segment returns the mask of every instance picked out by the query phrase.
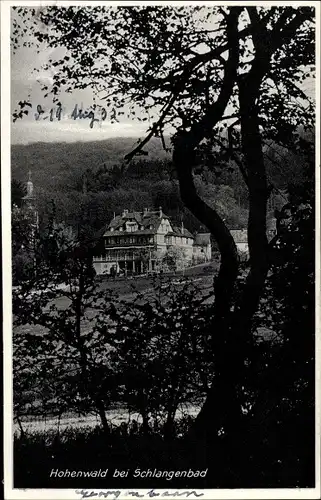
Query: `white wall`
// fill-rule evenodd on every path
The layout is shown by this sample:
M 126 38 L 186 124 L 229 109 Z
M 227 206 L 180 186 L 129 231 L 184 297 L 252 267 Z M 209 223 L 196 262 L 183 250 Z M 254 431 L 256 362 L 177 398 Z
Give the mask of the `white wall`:
M 248 243 L 246 242 L 240 242 L 236 243 L 236 244 L 238 251 L 248 253 L 249 251 Z
M 109 262 L 97 260 L 93 260 L 93 265 L 97 275 L 106 274 L 110 275 L 110 271 L 113 265 L 117 270 L 118 273 L 119 269 L 118 263 L 114 262 Z

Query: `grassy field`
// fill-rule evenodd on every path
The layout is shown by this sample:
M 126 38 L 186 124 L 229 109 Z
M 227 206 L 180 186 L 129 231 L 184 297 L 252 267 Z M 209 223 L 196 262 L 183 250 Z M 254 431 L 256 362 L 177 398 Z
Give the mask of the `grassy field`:
M 113 280 L 109 278 L 100 277 L 96 278 L 101 281 L 101 289 L 107 289 L 115 291 L 121 299 L 127 299 L 132 297 L 133 292 L 139 292 L 141 293 L 150 292 L 156 287 L 163 283 L 163 287 L 170 283 L 175 286 L 180 286 L 189 283 L 196 286 L 206 293 L 208 292 L 210 287 L 212 287 L 213 277 L 216 273 L 218 269 L 218 262 L 212 262 L 185 269 L 185 271 L 180 271 L 174 274 L 164 274 L 161 278 L 159 275 L 151 276 L 138 276 L 126 278 L 117 278 Z
M 176 287 L 189 283 L 195 286 L 199 289 L 202 296 L 207 297 L 211 292 L 213 284 L 213 277 L 217 272 L 219 264 L 216 260 L 212 262 L 198 265 L 173 274 L 164 274 L 161 278 L 159 275 L 149 276 L 144 275 L 124 278 L 125 277 L 118 277 L 114 279 L 107 276 L 97 276 L 96 280 L 99 284 L 98 290 L 102 291 L 104 290 L 114 292 L 116 298 L 122 300 L 131 301 L 135 299 L 137 293 L 143 293 L 146 298 L 152 298 L 156 287 L 163 283 L 164 289 L 170 283 Z M 70 301 L 63 295 L 55 300 L 57 307 L 63 309 L 69 305 Z M 212 301 L 213 297 L 206 300 Z

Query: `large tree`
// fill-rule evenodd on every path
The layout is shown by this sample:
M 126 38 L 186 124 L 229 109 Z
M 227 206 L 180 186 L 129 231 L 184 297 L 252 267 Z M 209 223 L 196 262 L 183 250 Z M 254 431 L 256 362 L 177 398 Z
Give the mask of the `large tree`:
M 197 437 L 205 431 L 208 439 L 223 427 L 226 435 L 233 436 L 237 418 L 241 416 L 240 392 L 247 350 L 251 337 L 251 322 L 260 300 L 270 263 L 266 224 L 267 203 L 271 189 L 267 178 L 264 154 L 271 143 L 296 150 L 302 146 L 302 137 L 298 132 L 298 125 L 307 130 L 313 128 L 314 102 L 304 93 L 302 84 L 314 71 L 314 9 L 310 7 L 222 7 L 195 6 L 87 7 L 47 7 L 37 10 L 17 7 L 12 34 L 13 46 L 18 47 L 21 30 L 30 29 L 40 45 L 45 44 L 51 48 L 64 47 L 66 51 L 60 60 L 49 61 L 47 69 L 54 67 L 53 86 L 43 88 L 58 100 L 60 92 L 70 92 L 76 89 L 92 88 L 107 110 L 108 119 L 115 120 L 124 114 L 150 124 L 146 137 L 138 142 L 137 147 L 126 155 L 127 161 L 144 152 L 144 147 L 153 136 L 159 137 L 165 146 L 164 132 L 170 131 L 173 164 L 176 170 L 182 201 L 203 225 L 207 227 L 216 241 L 221 257 L 220 269 L 215 281 L 215 321 L 212 327 L 212 348 L 215 355 L 215 375 L 210 393 L 194 427 Z M 212 204 L 208 205 L 197 193 L 194 176 L 195 168 L 205 162 L 212 170 L 228 164 L 231 159 L 239 169 L 247 186 L 249 199 L 248 240 L 250 256 L 250 271 L 237 303 L 233 304 L 234 289 L 239 272 L 237 250 L 229 229 Z M 21 116 L 28 106 L 23 102 L 15 117 Z

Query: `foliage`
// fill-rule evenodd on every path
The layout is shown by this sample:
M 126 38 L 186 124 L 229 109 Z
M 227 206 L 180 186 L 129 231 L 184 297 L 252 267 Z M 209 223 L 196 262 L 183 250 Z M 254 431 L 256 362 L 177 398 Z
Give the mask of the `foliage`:
M 22 199 L 26 194 L 26 189 L 24 185 L 20 182 L 12 178 L 11 183 L 11 202 L 12 208 L 15 206 L 19 208 L 20 208 Z
M 162 265 L 169 269 L 172 272 L 183 268 L 186 261 L 186 250 L 183 248 L 172 246 L 170 246 L 167 250 L 165 254 L 162 259 Z
M 314 334 L 315 326 L 314 319 L 315 311 L 314 288 L 315 284 L 314 253 L 314 229 L 315 225 L 312 193 L 307 184 L 302 189 L 303 196 L 297 191 L 292 193 L 293 201 L 283 210 L 282 228 L 271 244 L 273 248 L 271 269 L 267 279 L 267 284 L 257 313 L 254 318 L 253 329 L 262 329 L 264 341 L 257 344 L 247 378 L 247 387 L 253 391 L 254 398 L 253 411 L 253 424 L 265 414 L 265 432 L 277 436 L 278 442 L 283 443 L 278 457 L 274 456 L 273 443 L 266 442 L 265 459 L 272 456 L 271 465 L 276 472 L 280 467 L 288 467 L 288 473 L 294 486 L 300 483 L 307 467 L 314 471 L 314 432 L 306 430 L 309 425 L 312 431 L 315 427 L 315 411 L 314 400 L 315 396 L 314 373 L 315 369 Z M 300 467 L 295 476 L 290 470 L 296 466 Z M 292 447 L 293 436 L 296 436 L 296 444 Z M 269 338 L 269 348 L 264 347 Z M 278 412 L 274 408 L 274 404 L 278 405 Z
M 225 62 L 219 57 L 226 50 L 227 36 L 225 25 L 229 10 L 204 6 L 159 6 L 115 8 L 95 7 L 60 7 L 50 6 L 37 10 L 30 8 L 15 8 L 12 42 L 16 50 L 19 46 L 24 28 L 33 33 L 40 47 L 43 43 L 52 48 L 63 47 L 65 54 L 58 60 L 50 60 L 47 69 L 52 65 L 56 72 L 52 88 L 44 87 L 44 92 L 50 92 L 56 97 L 60 92 L 89 87 L 93 88 L 104 97 L 103 105 L 110 110 L 110 119 L 115 120 L 124 113 L 124 105 L 128 103 L 128 115 L 142 121 L 162 117 L 158 131 L 162 130 L 164 122 L 180 127 L 186 127 L 205 115 L 209 106 L 219 95 Z M 238 15 L 244 27 L 238 34 L 240 41 L 240 72 L 247 73 L 251 66 L 250 59 L 253 49 L 248 42 L 253 30 L 266 29 L 267 36 L 274 40 L 270 49 L 271 65 L 263 79 L 258 103 L 260 120 L 266 136 L 285 143 L 292 142 L 290 130 L 295 128 L 299 116 L 306 124 L 309 115 L 299 99 L 310 101 L 297 84 L 305 79 L 308 71 L 313 72 L 314 57 L 313 46 L 313 9 L 309 7 L 262 7 L 253 9 L 239 9 Z M 231 116 L 237 111 L 237 96 L 233 93 L 231 100 Z M 221 132 L 230 122 L 224 119 L 218 127 Z M 201 52 L 201 46 L 206 47 L 207 52 Z M 289 24 L 283 34 L 282 26 Z M 50 30 L 42 29 L 50 25 Z M 276 122 L 284 126 L 276 127 Z M 300 43 L 294 41 L 295 36 Z
M 313 198 L 313 183 L 306 183 L 301 190 L 290 190 L 290 201 L 282 210 L 279 221 L 279 229 L 277 237 L 272 241 L 272 251 L 271 255 L 272 263 L 267 283 L 266 297 L 259 314 L 265 325 L 273 330 L 277 336 L 281 338 L 287 351 L 288 361 L 291 365 L 292 377 L 297 371 L 303 379 L 308 379 L 313 374 L 314 353 L 314 319 L 315 301 L 314 297 L 315 275 L 315 248 L 315 218 Z M 283 376 L 283 381 L 287 380 Z
M 199 292 L 188 283 L 173 284 L 165 279 L 155 280 L 153 296 L 137 293 L 135 301 L 125 302 L 93 281 L 90 266 L 83 268 L 84 256 L 75 242 L 62 244 L 67 237 L 57 230 L 54 234 L 58 244 L 50 247 L 59 264 L 52 271 L 43 269 L 45 276 L 17 290 L 14 296 L 14 412 L 23 429 L 20 439 L 16 439 L 16 460 L 21 460 L 37 446 L 44 464 L 51 469 L 53 463 L 48 457 L 65 455 L 68 464 L 75 460 L 74 449 L 80 457 L 85 446 L 94 452 L 98 442 L 115 464 L 114 449 L 127 442 L 119 461 L 132 460 L 143 449 L 149 466 L 158 462 L 153 450 L 161 450 L 162 464 L 176 460 L 172 446 L 181 457 L 182 469 L 191 459 L 178 439 L 179 435 L 187 436 L 192 420 L 188 421 L 184 430 L 176 419 L 177 412 L 189 405 L 201 405 L 210 388 L 218 352 L 212 357 L 210 344 L 213 315 L 212 308 L 202 303 Z M 313 345 L 311 321 L 314 304 L 308 291 L 313 285 L 313 242 L 307 243 L 313 221 L 311 206 L 295 205 L 291 223 L 275 243 L 274 261 L 266 290 L 253 326 L 254 330 L 261 327 L 273 329 L 276 341 L 254 342 L 248 354 L 247 370 L 238 385 L 247 384 L 243 395 L 244 413 L 243 430 L 229 451 L 223 449 L 218 435 L 215 456 L 219 456 L 221 474 L 213 483 L 223 488 L 228 468 L 232 466 L 229 456 L 243 449 L 242 477 L 233 479 L 238 487 L 253 483 L 253 472 L 260 463 L 260 472 L 255 480 L 258 486 L 266 487 L 278 480 L 278 485 L 301 485 L 310 480 L 310 466 L 305 470 L 304 464 L 312 460 L 305 443 L 310 443 L 313 429 L 313 387 L 306 383 L 313 369 Z M 31 437 L 24 428 L 23 416 L 58 416 L 70 412 L 86 415 L 93 413 L 103 417 L 97 396 L 106 410 L 119 406 L 140 415 L 139 423 L 114 429 L 108 420 L 103 426 L 104 433 L 95 441 L 96 430 L 82 438 L 82 431 L 62 433 L 48 445 L 41 444 L 43 437 Z M 87 381 L 83 380 L 81 355 L 82 348 L 77 343 L 77 321 L 81 318 L 80 337 L 87 356 Z M 294 287 L 299 265 L 304 283 L 301 295 L 294 300 L 293 293 L 298 295 L 298 286 Z M 289 455 L 286 439 L 292 440 L 289 431 L 301 436 Z M 284 443 L 283 447 L 273 446 L 273 434 Z M 310 430 L 300 430 L 306 418 L 311 421 Z M 164 438 L 172 443 L 169 451 L 164 446 Z M 240 288 L 244 287 L 247 270 L 240 281 Z M 79 300 L 81 278 L 83 290 L 80 309 Z M 283 259 L 291 263 L 284 267 Z
M 38 237 L 37 227 L 36 227 L 33 213 L 27 210 L 23 210 L 16 205 L 14 205 L 12 209 L 11 219 L 12 249 L 12 270 L 13 282 L 15 285 L 18 281 L 31 279 L 35 272 L 35 251 L 36 241 Z
M 48 239 L 40 243 L 42 255 L 47 255 L 46 264 L 39 268 L 35 279 L 14 291 L 14 314 L 16 326 L 14 336 L 14 385 L 16 418 L 26 414 L 61 414 L 67 410 L 87 414 L 94 411 L 99 415 L 105 428 L 104 411 L 112 405 L 120 403 L 137 412 L 147 421 L 151 417 L 162 426 L 167 420 L 172 426 L 178 407 L 184 403 L 194 403 L 202 398 L 207 390 L 202 381 L 208 375 L 209 365 L 202 366 L 197 360 L 205 352 L 206 332 L 204 313 L 193 288 L 182 284 L 179 290 L 171 289 L 170 284 L 161 281 L 156 287 L 154 298 L 138 295 L 133 303 L 123 302 L 106 290 L 102 289 L 92 273 L 90 255 L 87 248 L 73 240 L 68 240 L 61 228 L 51 229 Z M 192 319 L 195 328 L 189 328 Z

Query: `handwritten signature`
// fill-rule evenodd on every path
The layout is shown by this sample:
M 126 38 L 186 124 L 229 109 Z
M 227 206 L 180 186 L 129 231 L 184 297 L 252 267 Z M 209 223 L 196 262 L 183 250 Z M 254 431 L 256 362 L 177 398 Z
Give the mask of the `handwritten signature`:
M 124 496 L 126 497 L 130 496 L 134 498 L 148 498 L 165 497 L 169 498 L 176 497 L 181 497 L 185 498 L 194 497 L 198 498 L 204 495 L 204 493 L 198 493 L 194 490 L 188 490 L 184 491 L 178 490 L 171 492 L 168 491 L 160 492 L 159 493 L 152 489 L 145 493 L 140 493 L 139 491 L 131 490 L 124 492 Z M 100 490 L 102 491 L 85 490 L 76 490 L 75 493 L 81 495 L 81 498 L 94 498 L 92 497 L 105 498 L 111 497 L 118 499 L 122 492 L 119 490 Z

